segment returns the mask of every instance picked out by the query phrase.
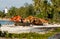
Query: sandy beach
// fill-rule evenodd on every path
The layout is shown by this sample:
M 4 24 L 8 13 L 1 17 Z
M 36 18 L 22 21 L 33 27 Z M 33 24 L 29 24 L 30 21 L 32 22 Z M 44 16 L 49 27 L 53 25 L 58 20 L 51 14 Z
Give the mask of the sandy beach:
M 0 20 L 10 20 L 10 18 L 0 18 Z
M 52 28 L 53 26 L 53 28 L 60 27 L 60 25 L 58 25 L 54 24 L 56 25 L 52 25 L 42 26 L 27 26 L 29 27 L 25 26 L 26 27 L 22 26 L 8 26 L 10 25 L 0 27 L 0 30 L 3 31 L 8 31 L 8 33 L 18 33 L 16 34 L 21 33 L 26 33 L 33 32 L 37 32 L 42 33 L 40 32 L 44 33 L 43 32 L 45 33 L 44 29 L 38 29 L 40 28 L 44 28 L 42 27 L 50 28 L 48 27 Z

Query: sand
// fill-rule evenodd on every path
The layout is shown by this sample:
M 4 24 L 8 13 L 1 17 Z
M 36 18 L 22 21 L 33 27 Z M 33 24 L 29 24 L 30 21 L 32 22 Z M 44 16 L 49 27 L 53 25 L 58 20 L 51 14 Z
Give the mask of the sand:
M 40 32 L 40 33 L 45 31 L 42 30 L 38 28 L 41 28 L 46 27 L 46 28 L 50 27 L 50 28 L 54 27 L 52 28 L 60 27 L 60 25 L 55 24 L 53 25 L 48 24 L 50 25 L 40 26 L 35 26 L 37 25 L 30 26 L 26 27 L 28 26 L 23 27 L 25 26 L 8 26 L 10 25 L 5 26 L 7 25 L 0 27 L 1 32 L 2 31 L 8 31 L 8 33 L 23 33 L 36 32 Z

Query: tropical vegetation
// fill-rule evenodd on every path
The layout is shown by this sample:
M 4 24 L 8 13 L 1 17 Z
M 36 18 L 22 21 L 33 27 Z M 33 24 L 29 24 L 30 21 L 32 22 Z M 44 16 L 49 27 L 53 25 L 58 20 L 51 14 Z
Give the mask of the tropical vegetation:
M 25 5 L 20 7 L 21 8 L 17 8 L 13 6 L 8 10 L 8 13 L 4 14 L 4 12 L 0 11 L 0 17 L 3 17 L 1 18 L 6 17 L 10 18 L 17 15 L 18 15 L 24 18 L 27 18 L 25 17 L 32 15 L 30 16 L 35 16 L 41 18 L 49 20 L 50 23 L 54 23 L 52 22 L 58 23 L 56 22 L 60 23 L 59 19 L 60 21 L 60 7 L 59 3 L 60 5 L 60 0 L 48 0 L 50 1 L 46 0 L 32 0 L 33 2 L 33 4 L 31 4 L 25 3 Z

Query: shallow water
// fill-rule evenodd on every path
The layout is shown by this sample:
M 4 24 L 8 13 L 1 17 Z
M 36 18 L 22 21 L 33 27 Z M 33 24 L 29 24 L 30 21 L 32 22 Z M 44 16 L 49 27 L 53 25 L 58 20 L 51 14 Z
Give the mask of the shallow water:
M 14 24 L 14 22 L 6 20 L 0 20 L 0 24 L 2 25 L 9 24 Z

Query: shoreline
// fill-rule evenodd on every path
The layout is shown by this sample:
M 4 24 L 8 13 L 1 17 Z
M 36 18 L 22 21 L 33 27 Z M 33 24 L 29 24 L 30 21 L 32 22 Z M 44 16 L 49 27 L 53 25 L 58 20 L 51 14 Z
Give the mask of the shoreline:
M 6 20 L 10 21 L 10 18 L 0 18 L 0 20 Z

